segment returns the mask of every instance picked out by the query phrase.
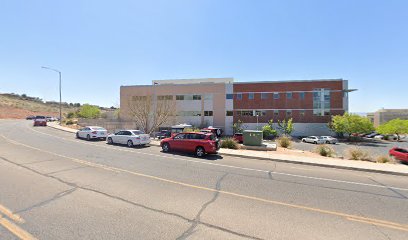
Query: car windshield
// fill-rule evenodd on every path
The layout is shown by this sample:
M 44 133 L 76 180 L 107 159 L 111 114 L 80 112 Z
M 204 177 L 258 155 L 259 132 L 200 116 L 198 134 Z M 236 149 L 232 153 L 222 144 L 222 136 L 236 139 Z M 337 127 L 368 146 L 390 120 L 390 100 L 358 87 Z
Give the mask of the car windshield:
M 138 135 L 142 134 L 145 132 L 138 130 L 134 131 L 132 131 L 133 134 Z
M 36 119 L 45 119 L 45 116 L 36 116 Z

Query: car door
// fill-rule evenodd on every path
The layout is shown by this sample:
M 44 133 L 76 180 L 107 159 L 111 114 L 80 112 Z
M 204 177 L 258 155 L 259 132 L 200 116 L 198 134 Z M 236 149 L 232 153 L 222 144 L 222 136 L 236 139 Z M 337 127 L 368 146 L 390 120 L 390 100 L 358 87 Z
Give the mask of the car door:
M 180 133 L 174 137 L 172 143 L 171 141 L 170 147 L 175 150 L 179 151 L 183 150 L 183 147 L 185 143 L 184 143 L 186 135 L 187 134 L 182 133 Z
M 90 129 L 86 127 L 82 129 L 80 133 L 80 137 L 85 138 L 86 138 L 86 137 L 88 133 L 88 129 Z
M 129 131 L 124 131 L 124 133 L 122 137 L 122 140 L 123 144 L 127 144 L 128 140 L 131 139 L 132 133 Z
M 115 143 L 120 144 L 120 142 L 121 144 L 120 139 L 123 133 L 123 131 L 118 131 L 120 132 L 114 133 L 116 134 L 112 136 L 112 141 Z

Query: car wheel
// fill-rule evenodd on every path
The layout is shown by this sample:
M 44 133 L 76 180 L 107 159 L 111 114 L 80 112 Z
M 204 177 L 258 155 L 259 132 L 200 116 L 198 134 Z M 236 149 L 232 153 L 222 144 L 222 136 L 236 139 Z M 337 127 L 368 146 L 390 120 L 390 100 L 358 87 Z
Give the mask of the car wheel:
M 163 153 L 164 152 L 169 152 L 170 150 L 170 145 L 168 143 L 164 143 L 162 146 Z
M 128 140 L 127 143 L 128 148 L 129 147 L 133 147 L 133 143 L 132 140 Z
M 89 133 L 86 138 L 88 142 L 89 140 L 90 142 L 90 138 L 91 140 Z
M 79 139 L 80 138 L 78 133 L 76 133 L 76 138 Z
M 196 148 L 196 152 L 195 152 L 197 157 L 203 157 L 205 155 L 205 151 L 203 147 L 198 147 Z
M 111 137 L 110 137 L 107 139 L 108 143 L 109 144 L 113 144 L 113 141 Z
M 330 141 L 326 141 L 326 144 L 330 144 Z
M 315 141 L 312 143 L 317 144 L 317 142 Z
M 304 144 L 306 142 L 303 138 L 302 141 Z

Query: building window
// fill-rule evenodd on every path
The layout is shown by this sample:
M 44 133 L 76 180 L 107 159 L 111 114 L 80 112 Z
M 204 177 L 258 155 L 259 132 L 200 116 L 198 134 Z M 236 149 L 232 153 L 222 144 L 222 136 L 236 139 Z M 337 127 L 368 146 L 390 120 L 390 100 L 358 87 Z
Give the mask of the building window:
M 158 97 L 157 95 L 157 100 L 173 100 L 173 96 L 171 95 L 159 95 Z
M 242 93 L 237 93 L 236 96 L 237 101 L 238 100 L 242 100 Z
M 286 117 L 292 117 L 292 110 L 286 110 Z
M 248 93 L 248 99 L 253 100 L 254 98 L 254 93 Z
M 280 98 L 280 94 L 275 92 L 276 93 L 273 93 L 274 100 L 275 99 L 279 99 Z
M 226 116 L 233 116 L 233 111 L 226 111 Z
M 313 109 L 313 115 L 316 116 L 322 116 L 322 112 L 321 109 Z
M 201 95 L 193 95 L 193 100 L 201 100 Z
M 274 110 L 274 116 L 277 117 L 279 116 L 279 110 Z
M 204 111 L 204 116 L 213 116 L 213 111 Z
M 292 94 L 293 96 L 292 92 L 287 92 L 286 95 L 287 100 L 288 99 L 292 99 Z
M 304 100 L 305 96 L 305 92 L 300 92 L 299 94 L 299 98 L 300 100 Z
M 176 95 L 176 100 L 184 100 L 184 95 Z
M 254 116 L 265 116 L 266 115 L 266 111 L 264 110 L 255 110 L 255 112 Z
M 330 111 L 331 103 L 330 105 L 331 97 L 331 93 L 330 89 L 314 89 L 313 94 L 313 115 L 318 116 L 330 115 Z
M 268 93 L 261 93 L 261 99 L 268 99 Z
M 177 113 L 177 116 L 181 116 L 185 117 L 192 116 L 201 116 L 201 112 L 199 111 L 181 111 Z
M 132 99 L 134 101 L 143 101 L 147 100 L 147 96 L 133 96 Z
M 226 94 L 226 99 L 233 99 L 233 94 Z
M 305 116 L 305 110 L 300 110 L 299 113 L 300 116 L 303 117 Z
M 331 115 L 330 110 L 331 109 L 325 109 L 324 112 L 325 117 L 326 116 L 330 116 Z
M 247 110 L 242 110 L 244 111 L 238 111 L 237 114 L 239 116 L 253 116 L 253 111 L 249 110 L 251 111 Z

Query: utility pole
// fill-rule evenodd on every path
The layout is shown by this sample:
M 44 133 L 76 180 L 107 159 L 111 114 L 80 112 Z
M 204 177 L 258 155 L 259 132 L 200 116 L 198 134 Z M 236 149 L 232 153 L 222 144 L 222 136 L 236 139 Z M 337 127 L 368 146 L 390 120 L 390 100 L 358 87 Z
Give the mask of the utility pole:
M 59 123 L 61 126 L 62 122 L 62 99 L 61 82 L 61 75 L 62 75 L 61 71 L 51 68 L 43 66 L 41 67 L 44 69 L 45 69 L 53 71 L 58 73 L 59 75 Z

